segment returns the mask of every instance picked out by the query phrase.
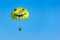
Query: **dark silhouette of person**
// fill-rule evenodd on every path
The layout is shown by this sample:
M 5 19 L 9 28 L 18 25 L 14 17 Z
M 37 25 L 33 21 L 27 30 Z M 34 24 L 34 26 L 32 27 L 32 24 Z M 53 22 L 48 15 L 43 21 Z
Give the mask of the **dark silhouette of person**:
M 23 29 L 19 28 L 19 32 L 20 31 Z

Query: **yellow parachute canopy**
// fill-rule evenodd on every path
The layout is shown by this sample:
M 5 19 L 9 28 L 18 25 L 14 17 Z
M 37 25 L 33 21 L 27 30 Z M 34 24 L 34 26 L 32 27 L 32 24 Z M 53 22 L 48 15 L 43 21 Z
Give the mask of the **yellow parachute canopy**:
M 29 13 L 27 9 L 21 7 L 17 7 L 19 8 L 15 8 L 14 11 L 13 9 L 11 15 L 12 19 L 21 20 L 28 18 L 29 18 Z

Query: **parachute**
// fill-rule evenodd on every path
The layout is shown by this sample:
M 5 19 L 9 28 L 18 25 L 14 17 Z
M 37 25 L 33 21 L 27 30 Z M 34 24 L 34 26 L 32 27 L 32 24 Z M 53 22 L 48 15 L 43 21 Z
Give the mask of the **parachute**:
M 29 17 L 29 13 L 27 9 L 20 7 L 13 9 L 11 13 L 11 17 L 14 21 L 14 19 L 18 20 L 22 20 L 30 18 Z M 21 28 L 19 28 L 19 31 L 21 31 Z
M 27 9 L 20 7 L 13 9 L 11 15 L 12 19 L 21 20 L 29 18 L 29 13 Z

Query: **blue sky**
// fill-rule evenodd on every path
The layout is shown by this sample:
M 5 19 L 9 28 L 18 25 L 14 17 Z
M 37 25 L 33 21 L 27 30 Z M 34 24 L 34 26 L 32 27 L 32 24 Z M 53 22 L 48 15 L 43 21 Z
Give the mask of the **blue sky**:
M 60 40 L 60 1 L 58 0 L 0 0 L 0 40 Z M 12 8 L 13 9 L 17 7 L 22 7 L 26 8 L 29 12 L 30 16 L 29 19 L 27 19 L 20 21 L 16 20 L 12 20 L 10 15 L 11 15 Z M 22 31 L 18 31 L 19 26 L 20 27 L 22 28 Z

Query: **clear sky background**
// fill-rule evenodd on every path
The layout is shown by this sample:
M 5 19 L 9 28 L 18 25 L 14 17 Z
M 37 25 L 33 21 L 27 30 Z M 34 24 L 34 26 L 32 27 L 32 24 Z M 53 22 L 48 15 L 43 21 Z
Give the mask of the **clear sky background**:
M 58 0 L 0 0 L 0 40 L 60 40 L 60 1 Z M 11 18 L 11 13 L 12 9 L 16 8 L 17 7 L 24 7 L 25 8 L 29 11 L 30 15 L 29 19 L 21 20 L 23 21 L 13 20 Z M 19 26 L 20 27 L 22 28 L 22 31 L 18 31 Z

